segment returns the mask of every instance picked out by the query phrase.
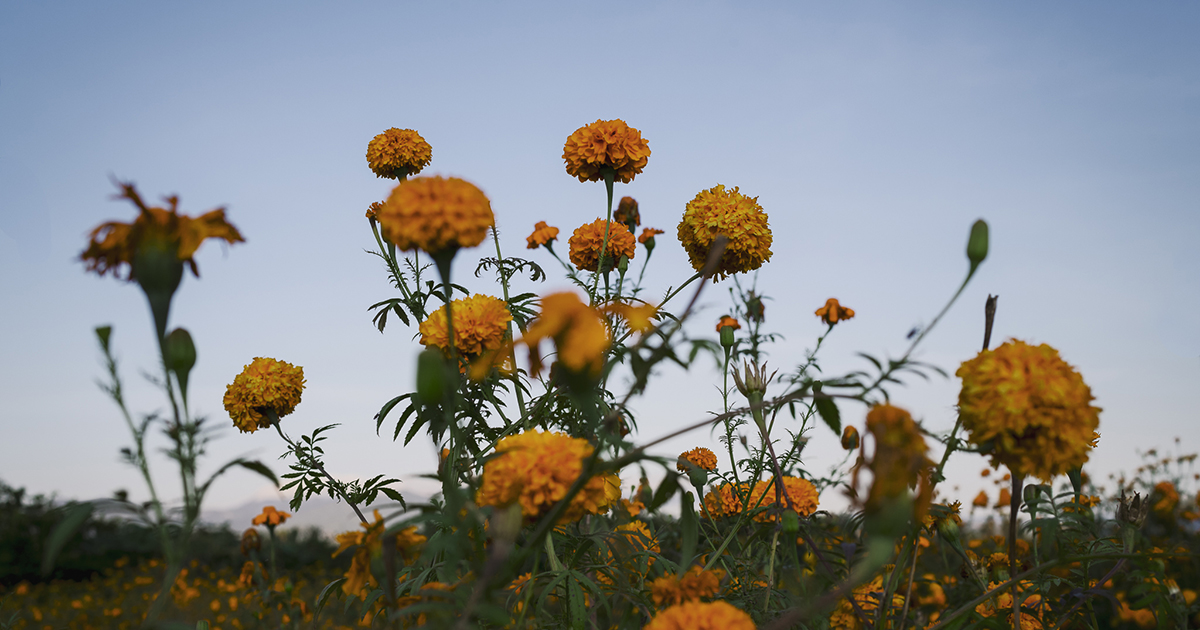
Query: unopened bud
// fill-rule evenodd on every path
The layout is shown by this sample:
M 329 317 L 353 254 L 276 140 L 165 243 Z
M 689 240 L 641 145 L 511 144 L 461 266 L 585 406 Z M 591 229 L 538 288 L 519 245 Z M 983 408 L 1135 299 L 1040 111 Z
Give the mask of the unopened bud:
M 626 255 L 622 255 L 618 263 L 617 268 L 619 272 L 623 275 L 628 271 L 629 263 L 629 257 Z
M 723 326 L 720 331 L 720 343 L 725 348 L 730 348 L 734 345 L 735 337 L 734 328 L 731 326 Z
M 841 440 L 842 448 L 848 451 L 858 448 L 860 444 L 860 437 L 857 430 L 854 426 L 848 425 L 844 428 Z
M 983 220 L 979 219 L 973 225 L 971 229 L 966 252 L 971 266 L 971 272 L 987 257 L 989 246 L 989 228 L 987 223 Z
M 700 490 L 708 482 L 708 471 L 690 462 L 687 463 L 691 464 L 687 473 L 689 480 L 693 486 Z
M 937 525 L 938 532 L 942 537 L 948 541 L 957 541 L 959 534 L 959 525 L 951 518 L 940 519 Z

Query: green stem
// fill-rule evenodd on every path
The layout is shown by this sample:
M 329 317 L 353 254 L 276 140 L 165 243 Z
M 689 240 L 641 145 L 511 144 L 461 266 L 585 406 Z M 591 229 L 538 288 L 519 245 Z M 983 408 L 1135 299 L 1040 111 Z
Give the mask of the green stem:
M 591 305 L 594 306 L 597 304 L 596 296 L 598 288 L 599 275 L 603 272 L 608 247 L 609 232 L 612 216 L 612 211 L 613 189 L 615 177 L 615 171 L 610 167 L 604 167 L 603 173 L 607 194 L 607 209 L 604 233 L 602 240 L 602 245 L 598 256 L 597 269 L 593 277 L 593 282 L 591 290 Z
M 515 344 L 509 346 L 509 358 L 514 368 L 512 379 L 521 419 L 523 425 L 527 415 L 520 379 L 519 372 L 516 368 Z M 504 272 L 503 263 L 504 259 L 501 250 L 497 231 L 493 225 L 492 230 L 493 239 L 496 251 L 497 263 L 500 272 L 503 295 L 506 305 L 509 304 L 510 297 L 509 280 L 509 275 Z M 508 327 L 508 335 L 510 340 L 514 339 L 513 327 L 517 325 L 515 321 L 511 321 Z

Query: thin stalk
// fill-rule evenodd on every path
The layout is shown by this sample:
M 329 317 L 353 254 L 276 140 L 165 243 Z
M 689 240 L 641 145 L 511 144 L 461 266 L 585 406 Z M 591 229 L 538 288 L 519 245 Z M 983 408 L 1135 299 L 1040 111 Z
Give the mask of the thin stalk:
M 609 232 L 612 216 L 612 209 L 613 191 L 615 176 L 615 171 L 610 167 L 604 167 L 603 173 L 607 194 L 607 210 L 604 234 L 602 240 L 602 245 L 599 253 L 596 272 L 593 276 L 593 282 L 591 290 L 591 306 L 597 306 L 596 294 L 598 287 L 599 275 L 604 271 L 604 267 L 609 239 Z
M 1012 484 L 1010 504 L 1010 513 L 1008 533 L 1008 549 L 1010 570 L 1009 576 L 1016 575 L 1017 563 L 1017 548 L 1016 541 L 1018 516 L 1022 498 L 1023 477 L 1015 472 L 1012 475 Z M 1018 595 L 1017 582 L 1014 581 L 1011 587 L 1012 605 L 1012 622 L 1014 630 L 1020 630 L 1020 601 Z
M 503 258 L 496 228 L 492 226 L 492 231 L 498 264 L 500 270 L 501 282 L 505 303 L 508 304 L 510 299 L 509 280 L 509 275 L 504 273 Z M 512 379 L 521 419 L 523 425 L 527 414 L 518 371 L 514 369 Z M 509 344 L 508 348 L 510 360 L 515 369 L 516 364 L 515 345 Z M 516 322 L 510 322 L 508 333 L 510 340 L 514 339 L 513 328 Z

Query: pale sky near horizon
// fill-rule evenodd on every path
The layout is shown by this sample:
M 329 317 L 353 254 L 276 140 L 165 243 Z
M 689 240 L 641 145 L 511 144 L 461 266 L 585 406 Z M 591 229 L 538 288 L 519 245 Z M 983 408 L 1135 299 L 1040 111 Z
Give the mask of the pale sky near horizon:
M 578 183 L 562 169 L 562 143 L 573 130 L 597 119 L 621 118 L 641 130 L 653 150 L 646 171 L 616 193 L 638 198 L 645 224 L 665 230 L 647 276 L 652 296 L 690 275 L 685 255 L 673 236 L 685 202 L 718 182 L 759 198 L 774 231 L 774 256 L 758 276 L 769 301 L 767 327 L 786 338 L 770 351 L 772 367 L 793 367 L 824 328 L 811 312 L 833 295 L 859 312 L 822 348 L 823 366 L 831 375 L 866 366 L 854 352 L 899 356 L 909 330 L 932 319 L 966 271 L 963 249 L 970 224 L 982 216 L 992 225 L 991 255 L 959 302 L 916 355 L 951 372 L 979 349 L 984 297 L 1000 294 L 994 344 L 1011 337 L 1054 345 L 1085 377 L 1103 410 L 1093 477 L 1138 466 L 1138 451 L 1180 443 L 1182 453 L 1200 450 L 1196 395 L 1200 371 L 1200 4 L 1089 2 L 980 4 L 727 2 L 574 4 L 562 3 L 162 3 L 6 2 L 0 12 L 0 480 L 34 491 L 88 499 L 122 488 L 144 497 L 137 475 L 116 460 L 129 438 L 117 410 L 93 383 L 102 374 L 92 328 L 111 323 L 133 410 L 163 409 L 163 401 L 137 374 L 154 366 L 148 309 L 135 286 L 85 273 L 77 258 L 93 225 L 135 216 L 130 205 L 111 201 L 113 176 L 134 181 L 147 199 L 178 192 L 183 212 L 194 215 L 222 205 L 248 242 L 227 248 L 208 242 L 196 256 L 203 277 L 182 282 L 171 325 L 188 327 L 200 348 L 191 399 L 218 430 L 205 467 L 244 453 L 261 457 L 280 471 L 278 436 L 234 432 L 220 404 L 225 385 L 256 355 L 304 365 L 308 386 L 301 406 L 284 422 L 293 435 L 340 421 L 329 443 L 329 468 L 341 477 L 400 476 L 413 493 L 434 465 L 434 447 L 421 437 L 407 447 L 375 435 L 372 417 L 385 400 L 411 389 L 417 344 L 398 322 L 380 336 L 365 307 L 393 295 L 379 262 L 362 251 L 374 244 L 362 212 L 392 188 L 368 170 L 363 154 L 371 137 L 389 127 L 416 128 L 434 147 L 429 173 L 465 177 L 493 201 L 505 254 L 533 258 L 552 274 L 539 293 L 567 287 L 547 254 L 524 250 L 524 238 L 539 219 L 568 232 L 604 212 L 603 185 Z M 703 359 L 688 373 L 667 369 L 652 394 L 636 401 L 642 441 L 652 439 L 720 407 L 719 373 Z M 952 427 L 958 382 L 937 378 L 892 389 L 893 400 L 937 432 Z M 259 478 L 235 472 L 217 484 L 208 506 L 225 509 L 271 495 Z M 728 307 L 727 282 L 707 288 L 691 332 L 705 336 Z M 827 428 L 815 428 L 808 464 L 819 472 L 840 460 L 842 452 Z M 978 487 L 982 458 L 965 455 L 949 469 L 967 501 Z M 461 253 L 455 275 L 480 292 L 499 289 L 469 273 L 480 250 Z M 701 434 L 668 442 L 655 452 L 667 456 L 716 439 Z M 171 496 L 173 476 L 165 460 L 155 460 L 155 472 Z M 846 405 L 842 415 L 861 426 L 864 408 Z

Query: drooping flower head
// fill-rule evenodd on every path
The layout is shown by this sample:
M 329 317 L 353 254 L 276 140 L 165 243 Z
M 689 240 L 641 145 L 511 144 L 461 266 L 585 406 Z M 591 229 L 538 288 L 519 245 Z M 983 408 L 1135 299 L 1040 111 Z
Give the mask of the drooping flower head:
M 735 273 L 742 273 L 760 268 L 771 256 L 772 235 L 766 214 L 757 202 L 757 198 L 741 194 L 736 187 L 727 191 L 722 184 L 696 194 L 687 205 L 678 229 L 678 237 L 685 250 L 694 269 L 699 272 L 704 268 L 710 249 L 718 236 L 723 235 L 729 239 L 714 275 L 714 281 Z
M 983 351 L 973 359 L 964 362 L 956 373 L 964 382 L 959 397 L 959 412 L 971 442 L 989 449 L 993 466 L 1006 465 L 1015 475 L 1034 476 L 1047 480 L 1084 464 L 1098 437 L 1099 408 L 1091 405 L 1093 398 L 1090 389 L 1076 370 L 1060 358 L 1058 351 L 1048 345 L 1033 346 L 1018 340 L 1010 340 L 994 350 Z
M 606 221 L 598 218 L 594 222 L 585 224 L 576 229 L 569 240 L 569 256 L 571 261 L 578 269 L 596 272 L 599 267 L 600 252 L 603 244 Z M 633 235 L 623 224 L 616 222 L 609 222 L 607 247 L 605 255 L 605 271 L 614 268 L 623 254 L 632 260 L 636 253 L 636 244 Z
M 706 471 L 715 471 L 717 467 L 717 459 L 714 453 L 710 449 L 703 447 L 698 447 L 679 455 L 677 465 L 677 469 L 681 472 L 687 473 L 689 468 L 688 464 L 699 468 Z
M 737 330 L 741 328 L 740 324 L 737 319 L 728 315 L 726 315 L 721 317 L 716 326 L 716 330 L 719 334 L 723 328 L 728 327 L 732 328 L 733 330 Z
M 529 347 L 532 373 L 539 374 L 542 365 L 539 344 L 546 339 L 552 339 L 556 345 L 558 362 L 572 372 L 589 374 L 594 377 L 600 374 L 610 342 L 608 331 L 599 313 L 586 304 L 573 292 L 561 292 L 545 296 L 541 302 L 541 313 L 529 327 L 521 341 Z
M 454 326 L 455 346 L 465 369 L 465 362 L 487 351 L 501 349 L 512 318 L 504 300 L 491 296 L 476 294 L 470 297 L 454 300 L 451 308 Z M 421 344 L 427 347 L 438 347 L 448 356 L 450 352 L 449 339 L 445 308 L 438 308 L 419 326 Z
M 545 221 L 540 221 L 535 226 L 533 233 L 527 237 L 527 249 L 534 249 L 544 245 L 548 246 L 552 242 L 557 239 L 560 230 L 556 227 L 548 226 Z
M 496 444 L 496 455 L 487 461 L 476 500 L 478 505 L 504 507 L 518 502 L 526 519 L 532 521 L 547 513 L 563 497 L 582 472 L 584 459 L 592 455 L 594 448 L 584 439 L 571 437 L 563 433 L 535 431 L 506 436 Z M 600 514 L 620 500 L 620 479 L 612 473 L 593 476 L 575 496 L 558 523 L 572 522 L 587 514 Z
M 366 157 L 371 169 L 379 178 L 400 179 L 417 174 L 430 163 L 432 156 L 432 147 L 415 130 L 391 128 L 377 135 L 369 142 Z
M 855 312 L 851 309 L 841 306 L 836 298 L 829 298 L 824 306 L 815 311 L 815 315 L 819 316 L 823 322 L 829 325 L 834 325 L 842 321 L 854 318 Z
M 638 242 L 644 244 L 649 252 L 655 248 L 655 236 L 664 233 L 664 231 L 660 229 L 647 227 L 643 229 L 642 233 L 638 237 Z
M 600 120 L 580 128 L 570 135 L 565 143 L 563 156 L 568 174 L 578 178 L 580 182 L 603 180 L 603 169 L 610 168 L 615 172 L 615 181 L 629 183 L 645 168 L 650 152 L 647 141 L 642 138 L 640 131 L 627 125 L 622 119 L 608 121 Z
M 162 249 L 170 253 L 174 260 L 188 265 L 194 275 L 198 277 L 198 268 L 193 257 L 202 242 L 209 238 L 219 238 L 231 244 L 245 241 L 236 228 L 225 220 L 225 208 L 218 208 L 196 217 L 178 214 L 178 196 L 165 197 L 168 208 L 147 206 L 132 183 L 117 182 L 122 191 L 115 198 L 128 200 L 139 209 L 140 215 L 131 223 L 112 221 L 103 223 L 90 232 L 88 248 L 79 256 L 88 270 L 103 276 L 110 272 L 118 276 L 122 265 L 129 265 L 127 280 L 138 280 L 134 256 L 149 249 Z
M 290 513 L 278 511 L 274 506 L 265 506 L 260 514 L 254 517 L 252 521 L 252 525 L 265 525 L 269 527 L 274 527 L 283 524 L 287 519 L 291 517 Z
M 756 626 L 748 614 L 724 601 L 705 602 L 691 601 L 667 608 L 656 614 L 644 630 L 754 630 Z
M 613 215 L 614 220 L 626 226 L 632 233 L 641 223 L 638 203 L 633 197 L 625 196 L 619 201 L 618 206 Z
M 495 219 L 488 198 L 475 185 L 454 177 L 429 176 L 413 178 L 400 183 L 392 192 L 377 215 L 385 237 L 399 249 L 407 251 L 419 249 L 433 255 L 451 248 L 473 247 L 482 242 Z
M 300 401 L 305 382 L 302 367 L 269 358 L 257 357 L 241 371 L 227 388 L 224 398 L 224 406 L 238 429 L 245 433 L 271 427 L 271 422 L 268 411 L 272 411 L 280 418 L 292 413 Z

